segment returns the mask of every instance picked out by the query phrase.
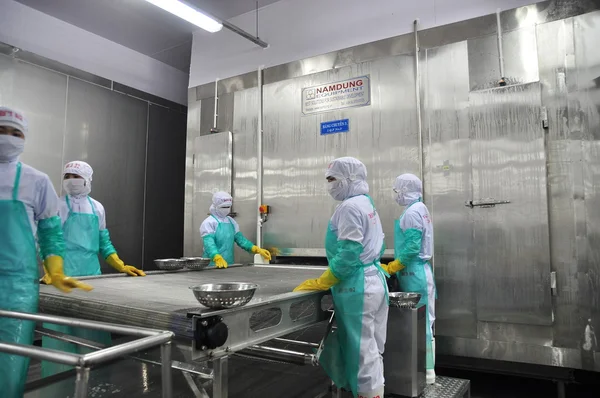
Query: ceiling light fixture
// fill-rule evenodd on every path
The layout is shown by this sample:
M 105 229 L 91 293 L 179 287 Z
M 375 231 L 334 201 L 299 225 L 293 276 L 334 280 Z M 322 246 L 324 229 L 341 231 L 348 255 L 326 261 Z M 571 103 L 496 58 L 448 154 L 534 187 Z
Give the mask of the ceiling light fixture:
M 189 22 L 207 31 L 212 33 L 220 31 L 223 27 L 222 23 L 206 15 L 178 0 L 145 0 L 148 2 Z

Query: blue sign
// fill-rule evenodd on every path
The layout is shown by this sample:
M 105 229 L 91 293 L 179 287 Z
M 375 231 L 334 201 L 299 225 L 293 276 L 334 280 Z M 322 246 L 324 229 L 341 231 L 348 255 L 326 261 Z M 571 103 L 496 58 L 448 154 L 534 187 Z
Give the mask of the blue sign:
M 349 131 L 349 119 L 341 119 L 343 120 L 338 120 L 320 123 L 320 135 L 324 135 L 347 132 Z

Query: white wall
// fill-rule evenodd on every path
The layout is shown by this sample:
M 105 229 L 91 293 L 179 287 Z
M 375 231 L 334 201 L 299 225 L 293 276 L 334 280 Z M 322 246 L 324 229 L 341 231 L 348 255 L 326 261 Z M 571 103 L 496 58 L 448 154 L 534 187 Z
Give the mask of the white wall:
M 187 104 L 187 93 L 188 75 L 170 66 L 128 48 L 11 0 L 0 0 L 0 41 L 62 63 L 132 87 L 181 104 Z
M 283 0 L 260 9 L 259 36 L 271 46 L 267 49 L 263 49 L 225 29 L 215 34 L 199 31 L 194 34 L 190 78 L 190 87 L 252 71 L 262 65 L 268 67 L 407 33 L 413 31 L 413 21 L 418 18 L 421 30 L 494 13 L 497 9 L 506 10 L 538 2 L 534 0 L 307 0 Z M 249 13 L 233 18 L 230 22 L 251 33 L 255 33 L 255 13 Z

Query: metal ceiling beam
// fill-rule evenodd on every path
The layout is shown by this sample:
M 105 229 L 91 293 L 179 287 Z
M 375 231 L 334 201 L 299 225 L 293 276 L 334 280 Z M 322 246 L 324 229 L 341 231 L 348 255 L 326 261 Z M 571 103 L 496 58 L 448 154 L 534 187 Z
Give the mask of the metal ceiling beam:
M 269 44 L 262 40 L 258 37 L 254 36 L 238 27 L 226 21 L 222 21 L 222 25 L 226 28 L 235 33 L 241 36 L 257 45 L 263 48 L 268 48 Z

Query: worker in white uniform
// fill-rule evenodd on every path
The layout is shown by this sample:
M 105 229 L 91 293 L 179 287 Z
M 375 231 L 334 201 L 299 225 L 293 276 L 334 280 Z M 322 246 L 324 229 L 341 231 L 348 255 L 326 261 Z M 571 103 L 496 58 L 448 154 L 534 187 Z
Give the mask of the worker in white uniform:
M 88 195 L 91 193 L 93 170 L 90 165 L 82 161 L 72 161 L 65 165 L 63 171 L 63 188 L 67 194 L 60 198 L 59 213 L 61 220 L 66 248 L 64 263 L 65 274 L 69 276 L 92 276 L 101 274 L 99 255 L 112 267 L 119 272 L 132 276 L 145 276 L 144 272 L 131 265 L 126 265 L 119 257 L 116 250 L 111 241 L 109 232 L 106 226 L 106 214 L 102 204 Z M 104 345 L 108 345 L 112 342 L 110 333 L 75 327 L 50 324 L 43 324 L 46 328 L 100 343 Z M 43 347 L 63 351 L 83 354 L 90 351 L 84 347 L 43 336 L 42 341 Z M 43 361 L 42 366 L 42 376 L 46 377 L 70 369 L 69 366 Z M 43 278 L 43 282 L 50 283 L 51 279 L 47 273 Z
M 270 252 L 255 245 L 244 236 L 241 231 L 237 222 L 229 216 L 232 205 L 232 198 L 230 194 L 221 191 L 213 194 L 212 203 L 209 210 L 210 214 L 202 223 L 200 227 L 200 234 L 203 239 L 204 247 L 204 252 L 202 257 L 211 259 L 210 265 L 219 268 L 227 268 L 228 264 L 234 263 L 234 243 L 249 253 L 259 254 L 264 260 L 271 261 L 271 256 Z
M 352 392 L 354 397 L 369 398 L 384 397 L 383 351 L 386 339 L 388 308 L 387 286 L 385 280 L 387 273 L 381 268 L 380 259 L 385 248 L 382 225 L 373 201 L 369 196 L 369 187 L 366 181 L 367 169 L 363 163 L 351 156 L 332 160 L 325 173 L 328 191 L 335 201 L 341 201 L 330 220 L 325 240 L 328 269 L 317 279 L 306 280 L 293 291 L 332 290 L 337 330 L 327 337 L 319 362 L 332 380 L 338 387 Z
M 403 174 L 396 178 L 393 188 L 395 193 L 397 203 L 405 208 L 401 216 L 395 223 L 395 260 L 388 265 L 388 269 L 400 269 L 397 273 L 400 289 L 404 292 L 415 292 L 421 294 L 420 303 L 427 306 L 426 321 L 427 319 L 426 336 L 427 355 L 426 360 L 426 382 L 434 385 L 436 376 L 434 371 L 435 355 L 435 341 L 433 337 L 433 325 L 435 321 L 435 309 L 436 289 L 432 269 L 430 263 L 433 253 L 433 226 L 430 214 L 426 206 L 423 202 L 423 191 L 421 179 L 411 174 Z
M 63 259 L 65 248 L 60 219 L 58 215 L 59 199 L 47 175 L 19 161 L 28 133 L 26 120 L 22 113 L 7 107 L 0 107 L 0 309 L 4 310 L 35 313 L 38 309 L 39 289 L 39 272 L 37 258 L 36 236 L 40 255 L 44 262 L 44 267 L 51 276 L 53 286 L 67 293 L 74 288 L 92 290 L 90 286 L 68 277 L 63 273 Z M 27 357 L 0 353 L 0 379 L 1 397 L 6 398 L 22 398 L 29 362 Z M 29 345 L 33 342 L 35 323 L 11 318 L 0 318 L 0 341 Z

